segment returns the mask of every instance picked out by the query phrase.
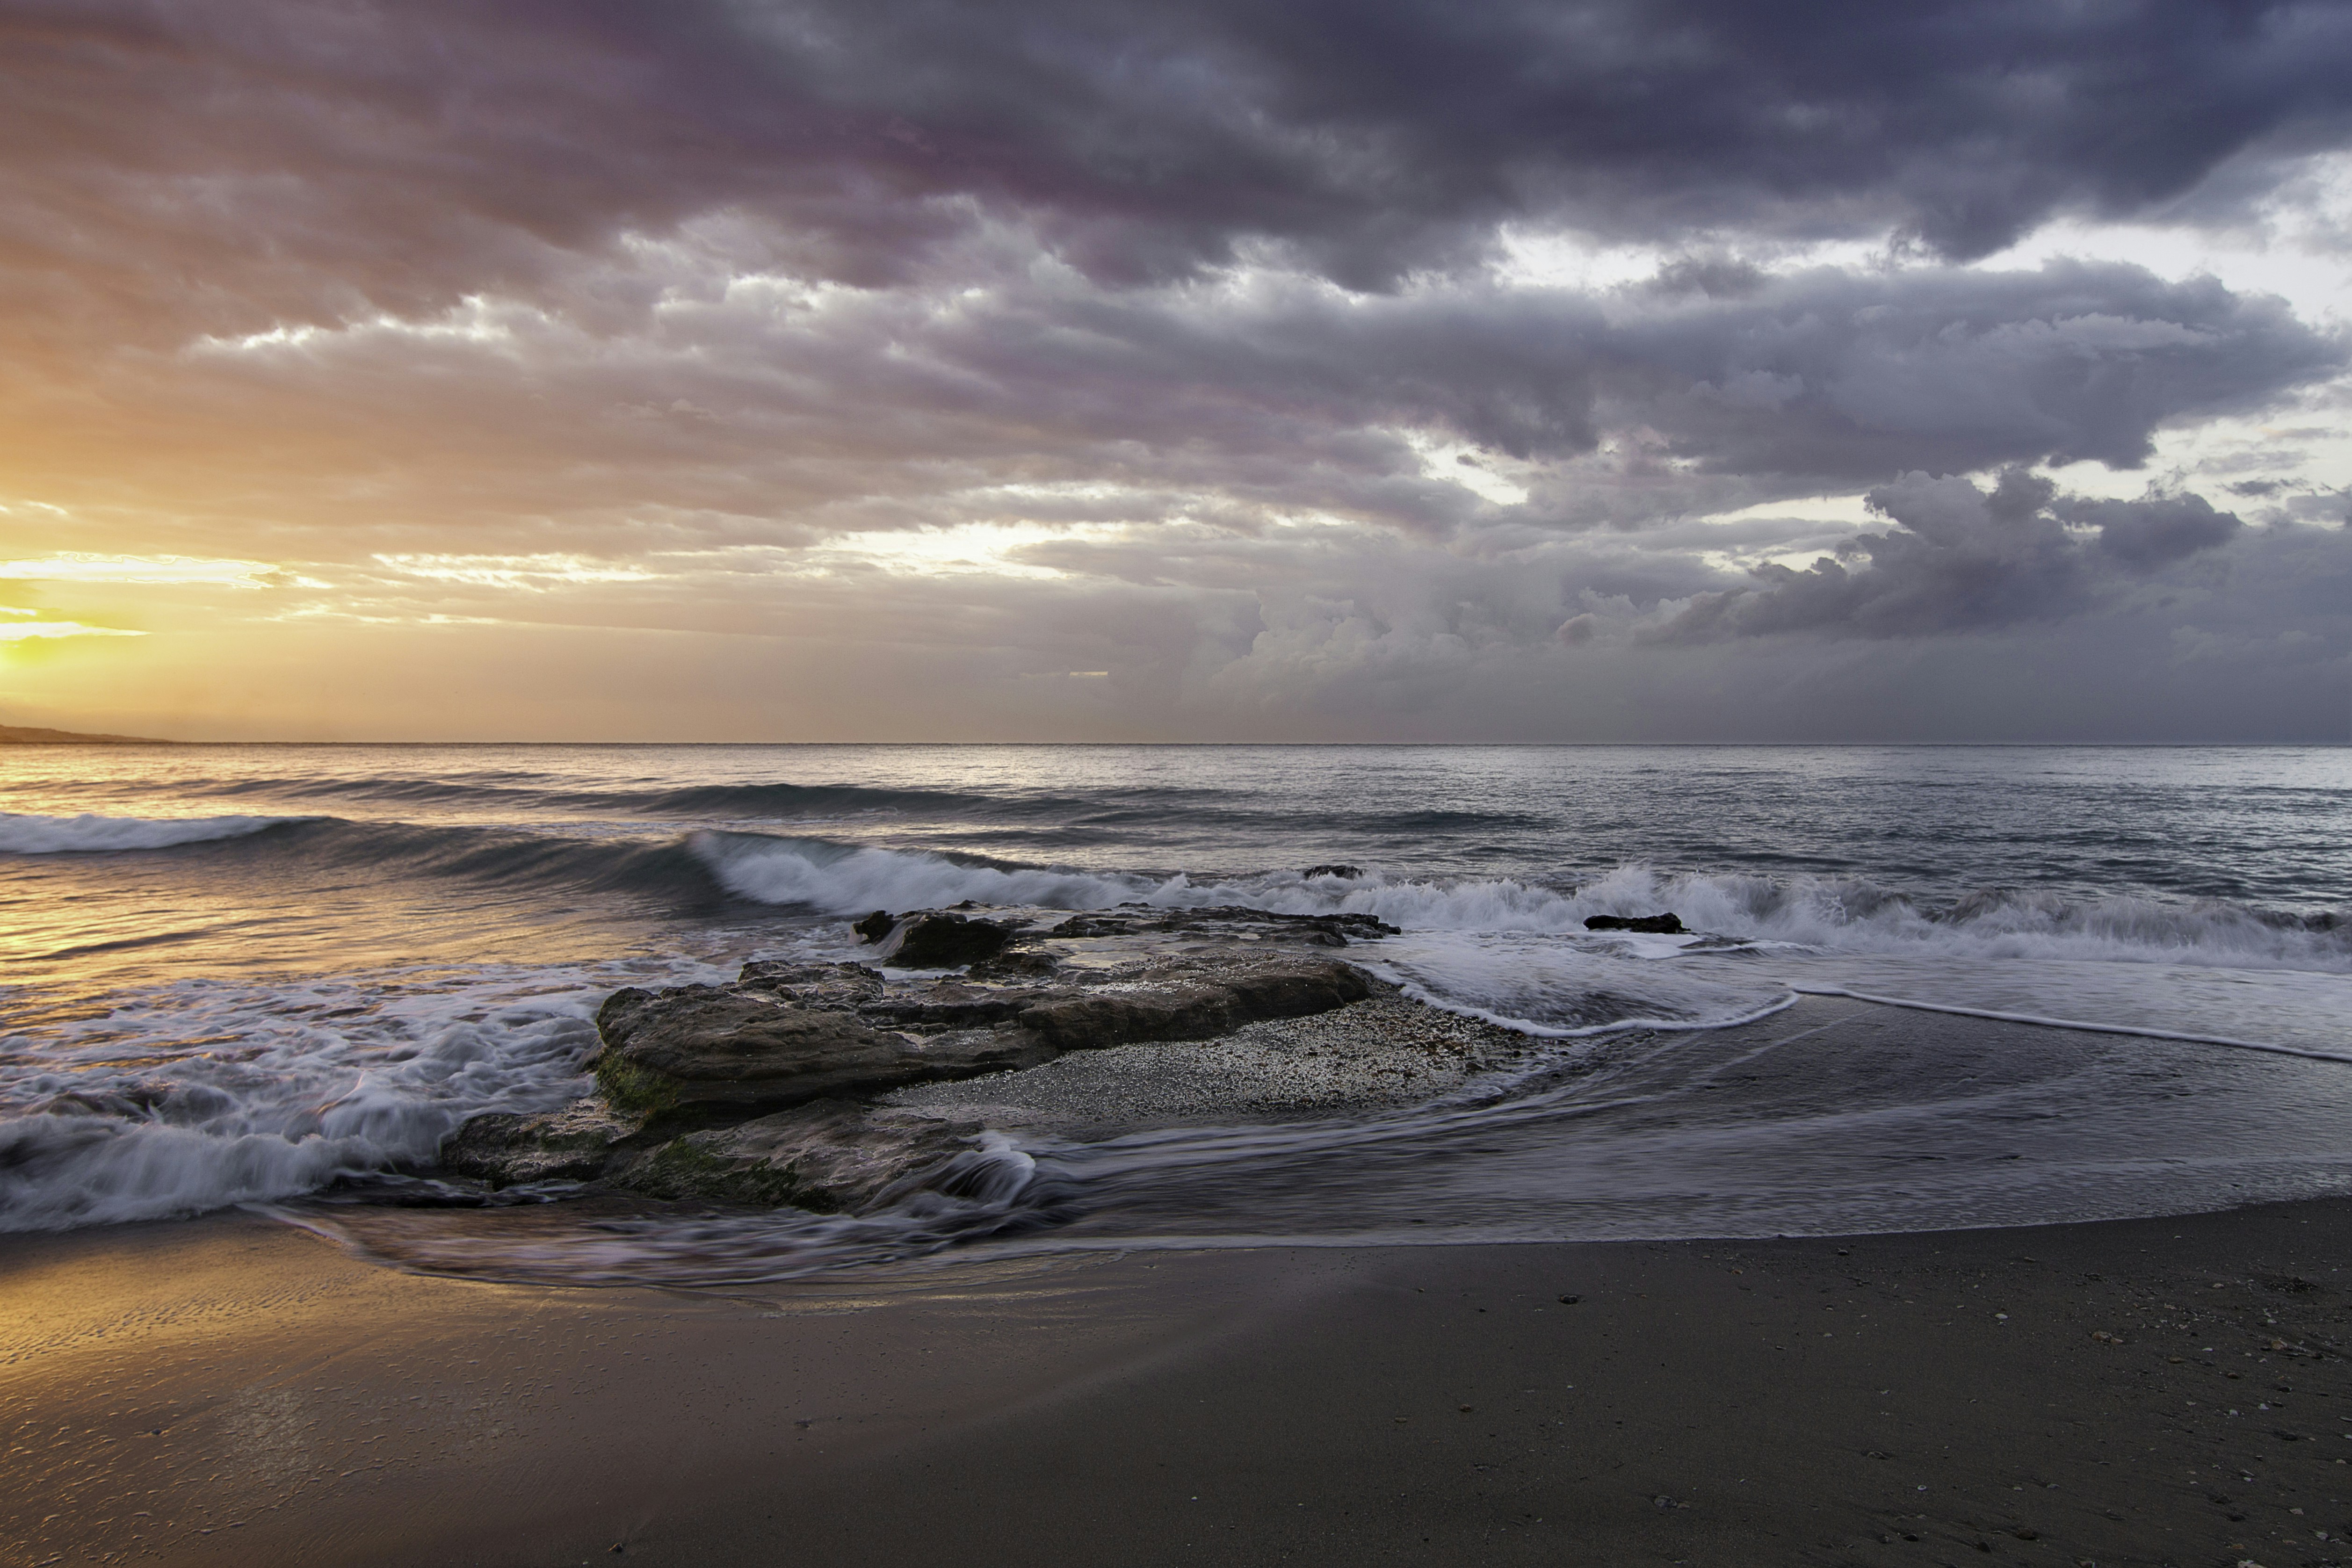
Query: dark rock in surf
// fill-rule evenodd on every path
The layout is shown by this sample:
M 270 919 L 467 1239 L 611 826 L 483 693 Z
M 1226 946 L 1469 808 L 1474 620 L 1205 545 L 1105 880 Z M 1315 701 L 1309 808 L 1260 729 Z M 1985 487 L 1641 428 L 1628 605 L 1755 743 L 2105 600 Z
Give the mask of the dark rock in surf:
M 1082 913 L 1070 917 L 1046 931 L 1048 936 L 1062 938 L 1087 939 L 1132 935 L 1135 929 L 1134 921 Z
M 896 919 L 886 911 L 877 910 L 853 924 L 851 928 L 866 944 L 875 944 L 883 941 L 889 934 L 896 923 Z
M 441 1144 L 437 1164 L 443 1173 L 481 1180 L 495 1188 L 541 1181 L 594 1179 L 628 1155 L 632 1139 L 642 1131 L 643 1118 L 617 1115 L 594 1100 L 583 1100 L 559 1111 L 537 1114 L 490 1113 L 473 1116 Z
M 1175 978 L 1153 988 L 1069 993 L 1037 1003 L 1018 1014 L 1018 1023 L 1060 1051 L 1079 1050 L 1140 1041 L 1210 1038 L 1262 1019 L 1291 1018 L 1332 1010 L 1371 994 L 1366 976 L 1339 960 L 1276 959 L 1196 978 Z
M 712 1200 L 770 1207 L 795 1207 L 821 1213 L 858 1212 L 912 1191 L 970 1154 L 982 1125 L 832 1098 L 720 1129 L 694 1133 L 663 1145 L 617 1176 L 612 1185 L 656 1198 Z
M 960 967 L 994 957 L 1010 943 L 1016 930 L 1013 925 L 946 913 L 924 912 L 903 916 L 880 942 L 877 956 L 884 963 L 901 968 Z
M 1311 880 L 1320 877 L 1329 877 L 1344 880 L 1358 880 L 1364 874 L 1361 869 L 1353 865 L 1337 862 L 1310 866 L 1300 873 L 1304 879 Z
M 1016 946 L 971 967 L 967 973 L 975 979 L 1002 980 L 1033 980 L 1049 978 L 1058 972 L 1061 964 L 1053 954 L 1025 949 Z
M 1110 915 L 1086 914 L 1073 916 L 1044 933 L 1045 936 L 1059 938 L 1094 938 L 1132 936 L 1144 933 L 1172 933 L 1234 936 L 1245 934 L 1255 938 L 1301 942 L 1309 946 L 1345 946 L 1351 941 L 1399 935 L 1401 930 L 1370 915 L 1358 912 L 1295 915 L 1233 905 L 1185 910 L 1159 910 L 1141 905 L 1128 905 Z
M 1685 934 L 1685 929 L 1675 915 L 1670 912 L 1652 916 L 1633 917 L 1598 915 L 1588 917 L 1584 923 L 1586 929 L 1595 931 L 1621 931 L 1649 934 L 1675 935 Z

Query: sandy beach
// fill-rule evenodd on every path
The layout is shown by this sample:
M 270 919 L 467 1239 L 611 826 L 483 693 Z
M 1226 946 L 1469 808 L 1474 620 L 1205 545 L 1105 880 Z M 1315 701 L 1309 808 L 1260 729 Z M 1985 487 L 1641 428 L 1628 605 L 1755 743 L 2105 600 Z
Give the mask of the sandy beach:
M 2352 1202 L 2321 1201 L 2183 1218 L 1849 1239 L 1151 1253 L 775 1287 L 738 1297 L 487 1284 L 406 1275 L 357 1261 L 307 1234 L 249 1214 L 0 1242 L 6 1313 L 0 1382 L 10 1456 L 0 1490 L 0 1555 L 12 1563 L 665 1563 L 1391 1562 L 2296 1564 L 2336 1562 L 2352 1520 L 2343 1257 Z

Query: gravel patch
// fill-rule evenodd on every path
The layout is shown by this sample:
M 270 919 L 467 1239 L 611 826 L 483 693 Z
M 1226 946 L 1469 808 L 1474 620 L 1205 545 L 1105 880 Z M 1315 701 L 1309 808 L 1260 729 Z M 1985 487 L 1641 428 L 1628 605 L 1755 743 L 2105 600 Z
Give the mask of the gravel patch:
M 1170 1124 L 1286 1120 L 1415 1104 L 1438 1097 L 1525 1053 L 1537 1044 L 1527 1037 L 1391 994 L 1313 1016 L 1251 1024 L 1222 1038 L 1077 1051 L 1035 1068 L 978 1079 L 919 1086 L 885 1096 L 884 1103 L 979 1118 L 1001 1128 L 1042 1128 L 1081 1136 Z

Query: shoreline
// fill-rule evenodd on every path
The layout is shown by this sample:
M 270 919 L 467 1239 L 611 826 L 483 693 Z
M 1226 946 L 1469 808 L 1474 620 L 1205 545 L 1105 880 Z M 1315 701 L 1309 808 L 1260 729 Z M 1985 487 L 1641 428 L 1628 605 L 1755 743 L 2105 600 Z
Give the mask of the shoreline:
M 2352 1198 L 2326 1198 L 2178 1218 L 1814 1239 L 1154 1252 L 893 1269 L 719 1294 L 485 1283 L 389 1271 L 249 1213 L 0 1240 L 0 1408 L 12 1456 L 0 1489 L 0 1555 L 13 1561 L 417 1563 L 1276 1562 L 2324 1563 L 2352 1557 L 2351 1378 L 2345 1376 Z

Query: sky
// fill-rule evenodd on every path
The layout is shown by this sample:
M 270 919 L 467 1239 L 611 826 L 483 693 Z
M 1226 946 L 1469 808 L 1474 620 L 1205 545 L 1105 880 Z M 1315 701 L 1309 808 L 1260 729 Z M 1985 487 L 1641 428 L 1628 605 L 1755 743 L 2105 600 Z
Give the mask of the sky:
M 2352 708 L 2352 5 L 2170 0 L 1762 4 L 1756 0 L 1130 0 L 584 1 L 9 0 L 0 32 L 0 721 L 203 739 L 710 741 L 2346 741 Z

